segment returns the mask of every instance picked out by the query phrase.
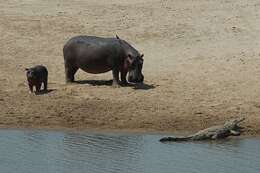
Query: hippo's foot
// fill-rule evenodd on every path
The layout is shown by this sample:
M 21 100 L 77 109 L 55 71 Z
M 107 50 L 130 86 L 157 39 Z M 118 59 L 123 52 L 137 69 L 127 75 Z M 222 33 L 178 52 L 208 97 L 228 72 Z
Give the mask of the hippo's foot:
M 120 86 L 118 82 L 113 82 L 112 85 L 113 88 L 119 88 Z
M 128 81 L 123 81 L 122 83 L 121 81 L 121 86 L 130 86 L 130 83 L 126 82 Z
M 66 84 L 76 83 L 75 82 L 74 80 L 66 80 Z
M 69 73 L 70 74 L 66 74 L 65 80 L 67 84 L 72 83 L 74 83 L 75 82 L 74 75 L 73 75 Z M 46 86 L 47 86 L 47 85 L 46 84 Z

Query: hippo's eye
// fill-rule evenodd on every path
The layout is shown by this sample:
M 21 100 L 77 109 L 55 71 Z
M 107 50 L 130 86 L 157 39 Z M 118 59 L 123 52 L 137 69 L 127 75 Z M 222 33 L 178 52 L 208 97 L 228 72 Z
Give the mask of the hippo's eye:
M 143 66 L 143 62 L 140 62 L 139 65 L 141 68 Z
M 128 56 L 132 61 L 133 58 L 131 54 L 128 54 Z

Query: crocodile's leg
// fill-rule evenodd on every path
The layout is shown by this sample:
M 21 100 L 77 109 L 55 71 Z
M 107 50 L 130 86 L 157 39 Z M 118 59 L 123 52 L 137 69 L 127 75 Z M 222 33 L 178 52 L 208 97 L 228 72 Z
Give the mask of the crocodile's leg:
M 231 130 L 230 131 L 231 135 L 236 136 L 240 135 L 240 132 L 239 131 Z
M 218 138 L 218 135 L 216 134 L 212 136 L 212 137 L 210 138 L 214 140 Z

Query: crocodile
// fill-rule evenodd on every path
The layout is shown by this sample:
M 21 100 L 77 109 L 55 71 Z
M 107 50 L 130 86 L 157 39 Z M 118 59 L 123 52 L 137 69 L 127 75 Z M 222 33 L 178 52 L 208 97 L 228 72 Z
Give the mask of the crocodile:
M 239 122 L 240 123 L 245 120 L 244 116 L 243 118 L 241 118 L 230 120 L 225 122 L 224 125 L 220 125 L 214 126 L 201 130 L 196 133 L 192 135 L 187 136 L 171 137 L 164 137 L 160 139 L 160 142 L 180 141 L 191 141 L 208 140 L 212 140 L 221 139 L 225 138 L 229 136 L 237 136 L 241 134 L 243 128 L 239 126 Z

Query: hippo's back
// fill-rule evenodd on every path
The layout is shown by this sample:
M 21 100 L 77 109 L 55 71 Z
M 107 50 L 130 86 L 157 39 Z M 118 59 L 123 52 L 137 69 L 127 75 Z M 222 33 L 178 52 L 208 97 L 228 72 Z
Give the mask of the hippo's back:
M 112 69 L 113 63 L 114 65 L 117 60 L 119 56 L 121 47 L 119 41 L 115 38 L 105 38 L 93 36 L 76 36 L 67 41 L 68 42 L 64 45 L 63 52 L 65 64 L 68 68 L 75 69 L 79 68 L 89 73 L 95 73 L 93 74 L 103 73 L 108 71 Z
M 48 77 L 48 72 L 46 67 L 42 65 L 35 65 L 37 66 L 33 67 L 33 69 L 38 77 L 40 78 L 44 78 Z
M 64 49 L 66 49 L 72 46 L 98 46 L 96 47 L 100 46 L 104 46 L 104 45 L 116 43 L 116 39 L 114 38 L 107 38 L 92 36 L 75 36 L 68 40 L 66 44 L 64 45 Z

